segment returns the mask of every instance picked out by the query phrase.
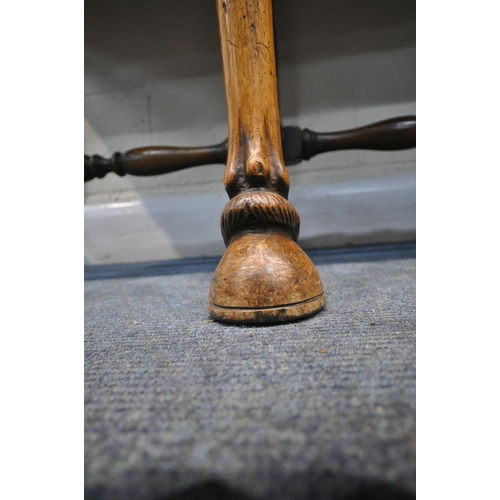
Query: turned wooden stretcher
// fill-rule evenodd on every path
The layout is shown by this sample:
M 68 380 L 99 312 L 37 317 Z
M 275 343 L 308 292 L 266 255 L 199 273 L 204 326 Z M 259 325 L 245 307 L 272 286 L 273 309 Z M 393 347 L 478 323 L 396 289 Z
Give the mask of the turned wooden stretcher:
M 414 148 L 416 144 L 416 117 L 412 115 L 393 118 L 350 130 L 320 133 L 294 126 L 281 127 L 281 141 L 285 166 L 292 166 L 322 153 L 344 150 L 361 149 L 385 151 Z M 118 175 L 151 176 L 165 174 L 184 169 L 211 164 L 227 164 L 228 143 L 227 139 L 218 144 L 199 147 L 184 147 L 154 146 L 135 148 L 123 153 L 117 152 L 110 158 L 104 158 L 98 155 L 84 155 L 84 182 L 97 178 L 101 178 L 112 172 Z
M 227 249 L 215 272 L 209 294 L 209 312 L 215 320 L 239 323 L 278 322 L 303 318 L 319 311 L 325 305 L 325 295 L 320 278 L 313 264 L 296 242 L 299 234 L 300 217 L 288 201 L 289 179 L 286 165 L 292 165 L 322 152 L 349 149 L 395 150 L 415 147 L 415 116 L 394 118 L 356 129 L 323 134 L 296 127 L 280 127 L 271 0 L 216 0 L 228 116 L 228 139 L 217 145 L 197 148 L 147 147 L 114 154 L 109 160 L 98 156 L 85 156 L 85 181 L 114 172 L 119 175 L 157 175 L 204 164 L 225 163 L 224 185 L 230 199 L 221 214 L 221 230 Z

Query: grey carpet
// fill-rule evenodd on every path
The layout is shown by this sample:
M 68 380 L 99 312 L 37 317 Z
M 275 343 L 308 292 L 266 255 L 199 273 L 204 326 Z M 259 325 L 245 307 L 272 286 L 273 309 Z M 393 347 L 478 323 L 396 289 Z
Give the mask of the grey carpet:
M 392 499 L 415 498 L 415 244 L 396 245 L 308 252 L 320 273 L 327 296 L 326 309 L 307 320 L 274 326 L 231 326 L 210 321 L 207 312 L 208 290 L 217 259 L 85 267 L 85 495 L 87 499 L 309 499 Z

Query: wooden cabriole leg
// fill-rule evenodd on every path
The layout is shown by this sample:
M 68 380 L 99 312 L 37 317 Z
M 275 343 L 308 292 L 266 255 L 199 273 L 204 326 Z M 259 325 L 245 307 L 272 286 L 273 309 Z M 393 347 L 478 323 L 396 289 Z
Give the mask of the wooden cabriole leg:
M 234 323 L 256 323 L 279 322 L 302 318 L 318 312 L 325 304 L 323 286 L 313 263 L 296 243 L 299 232 L 300 219 L 296 211 L 288 201 L 289 179 L 282 153 L 277 93 L 276 70 L 271 0 L 216 0 L 228 115 L 229 136 L 227 161 L 224 178 L 224 185 L 230 198 L 221 215 L 221 229 L 227 248 L 214 274 L 209 297 L 209 312 L 214 319 Z

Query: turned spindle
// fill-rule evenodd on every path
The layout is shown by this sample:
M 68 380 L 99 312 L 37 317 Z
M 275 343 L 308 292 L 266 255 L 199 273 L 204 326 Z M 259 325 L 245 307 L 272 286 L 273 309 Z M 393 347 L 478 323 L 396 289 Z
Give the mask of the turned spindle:
M 149 176 L 163 174 L 197 166 L 220 163 L 225 163 L 227 156 L 227 140 L 219 144 L 211 146 L 195 147 L 176 147 L 160 146 L 136 148 L 123 153 L 116 153 L 109 159 L 96 155 L 91 156 L 85 155 L 84 159 L 85 175 L 85 182 L 96 178 L 103 178 L 107 173 L 114 172 L 118 175 L 123 176 L 127 174 L 138 176 Z
M 282 153 L 277 93 L 276 70 L 271 0 L 216 0 L 228 116 L 228 153 L 224 179 L 225 188 L 230 198 L 221 215 L 221 230 L 227 248 L 214 274 L 209 295 L 209 313 L 216 320 L 237 323 L 256 323 L 279 322 L 302 318 L 318 312 L 325 304 L 323 287 L 319 276 L 312 262 L 297 244 L 300 222 L 297 212 L 288 201 L 289 179 Z
M 298 126 L 286 126 L 281 128 L 282 149 L 285 165 L 295 165 L 318 154 L 348 149 L 395 150 L 414 148 L 416 144 L 416 116 L 403 116 L 378 122 L 358 128 L 333 132 L 315 132 L 306 128 L 301 130 Z M 96 155 L 84 157 L 85 175 L 85 182 L 98 178 L 102 178 L 108 173 L 113 172 L 119 175 L 151 176 L 164 174 L 193 167 L 218 163 L 226 164 L 228 144 L 226 140 L 213 146 L 186 147 L 152 146 L 132 149 L 124 153 L 117 152 L 109 159 Z

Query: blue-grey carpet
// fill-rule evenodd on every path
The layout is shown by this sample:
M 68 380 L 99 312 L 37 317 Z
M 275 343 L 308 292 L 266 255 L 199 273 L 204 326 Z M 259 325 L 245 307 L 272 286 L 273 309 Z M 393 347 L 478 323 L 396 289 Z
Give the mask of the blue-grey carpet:
M 396 499 L 415 498 L 415 244 L 394 245 L 308 252 L 322 277 L 328 303 L 321 313 L 300 322 L 269 326 L 233 326 L 210 321 L 207 311 L 208 289 L 218 259 L 123 265 L 88 266 L 85 270 L 85 491 L 86 499 L 124 500 L 211 499 Z

